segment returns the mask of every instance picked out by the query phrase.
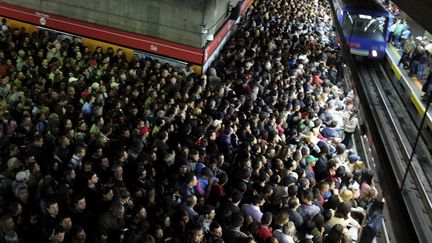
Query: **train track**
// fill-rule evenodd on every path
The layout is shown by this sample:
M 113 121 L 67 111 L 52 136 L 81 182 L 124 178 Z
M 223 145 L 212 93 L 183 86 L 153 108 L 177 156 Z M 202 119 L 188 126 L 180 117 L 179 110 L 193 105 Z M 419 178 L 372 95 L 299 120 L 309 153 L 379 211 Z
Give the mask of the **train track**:
M 420 138 L 416 150 L 411 169 L 407 175 L 407 179 L 402 189 L 400 189 L 412 150 L 413 144 L 416 138 L 418 125 L 409 113 L 392 83 L 388 78 L 382 66 L 378 63 L 358 63 L 358 69 L 361 85 L 364 88 L 373 117 L 379 128 L 378 132 L 384 145 L 386 156 L 380 156 L 381 162 L 376 164 L 377 172 L 386 202 L 389 208 L 390 224 L 392 224 L 395 241 L 401 242 L 414 241 L 411 236 L 414 232 L 419 242 L 428 242 L 432 236 L 432 205 L 431 201 L 432 195 L 431 183 L 432 169 L 432 161 L 426 138 Z M 407 219 L 411 220 L 411 225 L 407 224 Z

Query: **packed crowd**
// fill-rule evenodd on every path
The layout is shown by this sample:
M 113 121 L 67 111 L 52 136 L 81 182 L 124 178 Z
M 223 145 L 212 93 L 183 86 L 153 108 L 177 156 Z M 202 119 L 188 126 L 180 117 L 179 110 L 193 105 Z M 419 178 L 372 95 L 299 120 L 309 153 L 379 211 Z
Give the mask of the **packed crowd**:
M 382 205 L 377 199 L 378 193 L 372 183 L 373 173 L 366 168 L 360 158 L 352 149 L 352 136 L 358 124 L 356 104 L 352 93 L 342 89 L 343 77 L 343 64 L 334 36 L 330 10 L 324 1 L 256 0 L 241 21 L 236 32 L 213 63 L 207 74 L 197 75 L 190 64 L 183 69 L 136 57 L 129 61 L 121 50 L 96 48 L 93 52 L 77 39 L 71 40 L 47 31 L 29 33 L 24 29 L 10 29 L 6 20 L 2 23 L 0 46 L 0 114 L 1 118 L 0 137 L 0 242 L 228 242 L 343 242 L 360 241 L 359 232 L 364 231 L 361 242 L 371 242 L 380 222 Z

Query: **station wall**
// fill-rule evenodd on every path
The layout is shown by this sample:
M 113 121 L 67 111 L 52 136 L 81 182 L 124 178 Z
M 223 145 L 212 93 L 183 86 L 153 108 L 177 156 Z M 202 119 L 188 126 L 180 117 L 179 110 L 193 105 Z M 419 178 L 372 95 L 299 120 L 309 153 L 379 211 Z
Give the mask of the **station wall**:
M 45 14 L 54 14 L 87 22 L 101 25 L 130 32 L 154 37 L 178 43 L 200 48 L 204 47 L 207 42 L 209 35 L 216 33 L 219 28 L 224 24 L 229 17 L 229 13 L 230 5 L 235 6 L 240 0 L 167 0 L 162 1 L 158 0 L 77 0 L 73 1 L 67 0 L 0 0 L 2 2 L 18 6 L 22 6 L 39 11 Z

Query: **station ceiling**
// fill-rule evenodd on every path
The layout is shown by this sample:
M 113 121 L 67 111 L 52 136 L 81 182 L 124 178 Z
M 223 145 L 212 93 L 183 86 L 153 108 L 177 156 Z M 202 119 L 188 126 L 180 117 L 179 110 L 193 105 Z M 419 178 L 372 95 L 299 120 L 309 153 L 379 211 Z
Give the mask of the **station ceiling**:
M 392 0 L 398 7 L 419 24 L 426 30 L 430 33 L 432 33 L 432 1 L 430 0 L 413 0 L 409 1 L 405 0 Z

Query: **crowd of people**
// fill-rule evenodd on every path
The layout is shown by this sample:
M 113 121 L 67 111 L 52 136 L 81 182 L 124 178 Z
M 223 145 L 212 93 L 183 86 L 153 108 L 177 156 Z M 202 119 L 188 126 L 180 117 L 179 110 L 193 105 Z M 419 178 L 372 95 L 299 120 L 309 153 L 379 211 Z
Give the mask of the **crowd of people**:
M 432 82 L 432 40 L 425 36 L 419 36 L 415 37 L 406 19 L 402 18 L 399 14 L 399 11 L 393 12 L 394 17 L 394 22 L 390 28 L 390 35 L 389 42 L 400 51 L 401 55 L 398 65 L 406 69 L 410 77 L 416 77 L 419 81 L 423 83 L 422 91 L 424 92 L 423 99 L 428 101 L 432 91 L 432 86 L 430 85 Z
M 30 33 L 23 28 L 10 28 L 6 20 L 2 21 L 0 47 L 0 154 L 0 242 L 183 242 L 187 243 L 244 242 L 371 242 L 380 223 L 382 206 L 377 190 L 373 185 L 373 173 L 367 169 L 353 148 L 352 135 L 358 125 L 357 109 L 353 93 L 342 89 L 344 80 L 343 65 L 333 29 L 330 9 L 325 1 L 277 0 L 273 1 L 255 0 L 242 18 L 235 33 L 222 50 L 206 74 L 195 74 L 192 65 L 178 68 L 152 60 L 136 57 L 129 61 L 121 50 L 96 48 L 92 50 L 77 39 L 71 40 L 46 30 Z

